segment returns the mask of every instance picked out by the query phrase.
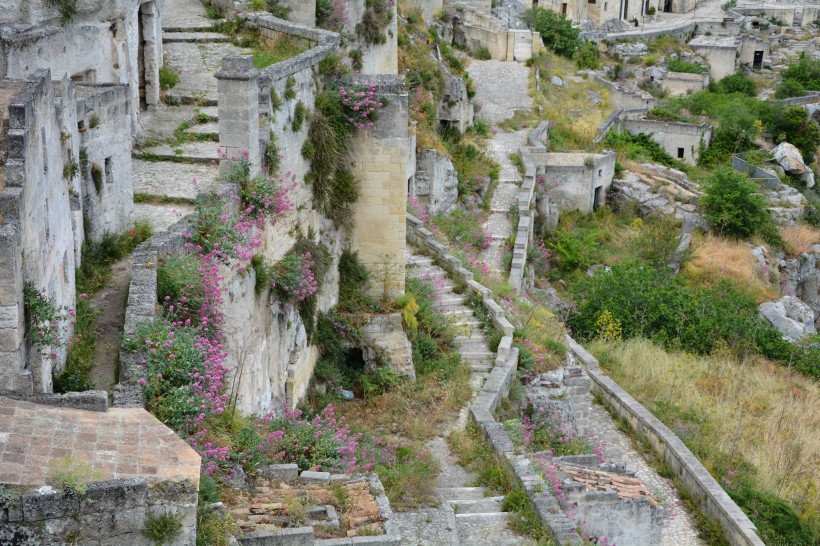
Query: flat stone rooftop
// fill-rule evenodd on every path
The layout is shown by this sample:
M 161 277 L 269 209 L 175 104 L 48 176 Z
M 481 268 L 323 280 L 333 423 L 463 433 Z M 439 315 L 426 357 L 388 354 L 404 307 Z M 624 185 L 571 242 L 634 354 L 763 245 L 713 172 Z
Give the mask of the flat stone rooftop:
M 604 154 L 581 152 L 552 152 L 545 154 L 546 158 L 545 164 L 548 166 L 555 166 L 584 167 L 585 165 L 586 158 L 593 158 L 596 162 L 604 156 Z
M 101 472 L 100 480 L 141 477 L 148 479 L 173 480 L 187 478 L 198 484 L 200 469 L 200 457 L 190 446 L 146 410 L 139 408 L 111 408 L 106 412 L 96 412 L 40 405 L 24 401 L 0 398 L 0 483 L 27 486 L 51 485 L 49 476 L 48 461 L 69 455 L 77 461 L 85 461 Z

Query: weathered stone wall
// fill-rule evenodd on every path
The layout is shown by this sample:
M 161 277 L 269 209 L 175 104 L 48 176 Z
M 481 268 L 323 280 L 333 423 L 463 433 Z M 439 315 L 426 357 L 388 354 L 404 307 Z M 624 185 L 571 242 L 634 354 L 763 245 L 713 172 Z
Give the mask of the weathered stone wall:
M 595 80 L 609 88 L 609 99 L 610 103 L 614 109 L 623 109 L 627 110 L 636 109 L 652 109 L 655 105 L 657 101 L 654 97 L 647 93 L 640 90 L 632 90 L 605 79 L 599 76 L 595 76 Z
M 345 50 L 349 52 L 355 50 L 362 51 L 362 67 L 360 71 L 363 74 L 396 74 L 398 70 L 398 6 L 396 1 L 392 2 L 392 17 L 390 22 L 383 31 L 387 41 L 382 44 L 367 44 L 356 36 L 356 27 L 361 23 L 366 11 L 365 0 L 345 0 L 348 17 L 348 22 L 344 30 L 353 35 L 353 40 L 345 45 Z
M 135 217 L 133 199 L 133 186 L 131 152 L 131 127 L 129 123 L 131 104 L 128 87 L 124 85 L 102 84 L 82 84 L 77 87 L 77 120 L 83 127 L 80 137 L 81 146 L 85 153 L 84 160 L 79 164 L 86 231 L 86 237 L 94 241 L 100 241 L 105 233 L 119 233 L 133 226 Z
M 10 99 L 8 109 L 7 156 L 5 160 L 5 188 L 2 194 L 3 233 L 9 246 L 3 249 L 7 254 L 1 267 L 6 270 L 5 278 L 9 290 L 3 293 L 5 308 L 4 329 L 0 331 L 0 352 L 4 354 L 0 375 L 5 376 L 6 387 L 25 392 L 50 392 L 52 367 L 60 368 L 65 358 L 65 349 L 55 348 L 53 358 L 35 351 L 22 340 L 25 333 L 22 284 L 30 281 L 38 289 L 52 296 L 57 306 L 74 306 L 75 245 L 69 184 L 64 178 L 64 166 L 77 159 L 76 138 L 73 145 L 70 138 L 63 141 L 60 134 L 71 135 L 71 128 L 64 125 L 66 121 L 65 110 L 73 110 L 73 91 L 68 81 L 63 84 L 67 91 L 63 97 L 57 96 L 48 71 L 38 71 L 20 87 L 18 92 Z
M 661 88 L 671 95 L 684 95 L 696 92 L 703 89 L 709 85 L 709 74 L 695 74 L 675 72 L 669 72 L 661 81 Z
M 528 30 L 518 30 L 509 28 L 486 8 L 481 9 L 464 5 L 464 10 L 460 13 L 459 18 L 454 25 L 454 41 L 458 46 L 473 50 L 482 47 L 486 47 L 490 53 L 492 59 L 506 61 L 526 61 L 541 49 L 541 39 L 539 33 Z
M 175 540 L 164 543 L 170 546 L 189 546 L 196 541 L 196 517 L 197 485 L 186 480 L 179 483 L 146 481 L 143 477 L 103 481 L 90 484 L 85 495 L 55 492 L 43 494 L 31 493 L 21 496 L 19 504 L 0 511 L 0 544 L 36 544 L 40 546 L 56 546 L 70 543 L 73 537 L 88 546 L 151 546 L 155 543 L 143 535 L 148 518 L 167 514 L 178 516 L 183 526 Z
M 423 18 L 427 21 L 433 20 L 434 15 L 443 10 L 443 0 L 398 0 L 398 4 L 402 11 L 406 12 L 412 9 L 418 9 L 422 14 Z
M 689 44 L 693 51 L 706 59 L 709 65 L 709 74 L 712 81 L 719 81 L 725 77 L 735 73 L 737 64 L 738 42 L 733 38 L 716 38 L 705 36 L 700 36 L 689 42 Z
M 648 134 L 672 157 L 691 165 L 696 165 L 701 149 L 706 150 L 710 144 L 712 133 L 712 127 L 707 124 L 696 125 L 686 123 L 645 120 L 633 120 L 629 119 L 622 122 L 624 130 L 633 135 L 643 133 Z
M 738 59 L 738 65 L 746 65 L 750 67 L 753 66 L 755 51 L 763 51 L 763 58 L 766 59 L 770 57 L 770 44 L 769 40 L 755 36 L 745 34 L 741 36 Z
M 146 2 L 142 0 L 86 0 L 78 3 L 78 11 L 70 24 L 60 25 L 59 9 L 45 0 L 33 0 L 25 3 L 21 9 L 0 7 L 0 77 L 23 78 L 37 69 L 50 69 L 55 79 L 67 76 L 76 81 L 129 84 L 131 103 L 131 124 L 137 130 L 139 126 L 140 88 L 140 73 L 144 76 L 143 98 L 147 105 L 159 104 L 158 72 L 162 62 L 160 0 Z M 140 26 L 142 33 L 142 44 L 140 40 Z
M 359 131 L 352 141 L 353 174 L 360 180 L 360 194 L 355 209 L 356 224 L 351 235 L 353 248 L 358 250 L 361 261 L 371 272 L 370 293 L 376 295 L 385 294 L 392 298 L 404 293 L 405 271 L 406 220 L 406 204 L 408 181 L 412 176 L 409 166 L 416 163 L 410 158 L 415 151 L 411 137 L 408 132 L 408 97 L 402 77 L 397 76 L 360 76 L 348 78 L 347 83 L 355 85 L 376 85 L 376 96 L 387 99 L 387 105 L 382 108 L 372 131 Z
M 576 210 L 586 213 L 591 212 L 594 208 L 595 193 L 598 188 L 599 206 L 605 204 L 606 194 L 614 176 L 615 156 L 614 151 L 601 154 L 578 153 L 548 153 L 545 168 L 547 194 L 550 204 L 550 212 L 549 225 L 556 225 L 561 212 Z

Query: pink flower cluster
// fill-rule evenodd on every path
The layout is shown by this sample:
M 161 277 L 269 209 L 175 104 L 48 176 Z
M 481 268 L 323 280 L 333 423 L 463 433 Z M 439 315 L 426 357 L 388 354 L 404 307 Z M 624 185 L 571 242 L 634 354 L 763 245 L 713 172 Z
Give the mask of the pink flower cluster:
M 374 126 L 374 122 L 377 117 L 377 110 L 383 106 L 383 102 L 376 99 L 376 85 L 372 84 L 368 86 L 353 86 L 346 89 L 343 85 L 339 90 L 339 96 L 348 121 L 352 125 L 358 130 L 372 130 Z
M 315 264 L 310 251 L 300 254 L 289 254 L 284 257 L 272 267 L 272 275 L 271 286 L 283 301 L 293 303 L 301 302 L 317 292 L 319 285 L 313 269 Z
M 324 15 L 323 27 L 337 32 L 341 31 L 345 25 L 349 22 L 349 14 L 346 8 L 346 3 L 342 0 L 334 0 L 330 11 Z

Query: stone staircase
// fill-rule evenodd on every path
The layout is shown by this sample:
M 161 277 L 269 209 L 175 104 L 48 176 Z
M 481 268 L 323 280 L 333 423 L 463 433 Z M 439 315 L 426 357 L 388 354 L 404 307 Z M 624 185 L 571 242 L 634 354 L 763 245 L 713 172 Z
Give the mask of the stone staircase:
M 230 44 L 230 36 L 213 31 L 214 19 L 208 19 L 202 3 L 196 0 L 166 0 L 163 21 L 163 48 L 169 68 L 178 72 L 179 80 L 176 86 L 163 92 L 163 105 L 142 114 L 146 145 L 132 152 L 133 159 L 134 191 L 139 198 L 136 207 L 138 217 L 148 220 L 156 232 L 162 230 L 193 210 L 192 203 L 199 192 L 215 189 L 220 184 L 220 172 L 211 165 L 220 159 L 217 152 L 219 136 L 218 132 L 217 81 L 214 75 L 221 67 L 221 60 L 224 55 L 250 52 Z
M 490 546 L 535 545 L 531 539 L 518 535 L 508 527 L 509 513 L 502 511 L 503 496 L 493 496 L 485 487 L 474 487 L 475 476 L 458 465 L 444 438 L 438 436 L 427 445 L 438 461 L 441 469 L 436 485 L 436 492 L 442 506 L 395 514 L 402 532 L 402 545 L 417 546 Z M 463 359 L 471 369 L 471 383 L 474 395 L 478 393 L 493 367 L 495 354 L 491 351 L 480 322 L 467 302 L 466 296 L 456 293 L 444 270 L 433 263 L 432 258 L 408 252 L 407 264 L 409 277 L 431 280 L 438 288 L 436 309 L 447 316 L 458 333 L 454 341 Z M 466 426 L 466 406 L 459 419 L 448 433 Z

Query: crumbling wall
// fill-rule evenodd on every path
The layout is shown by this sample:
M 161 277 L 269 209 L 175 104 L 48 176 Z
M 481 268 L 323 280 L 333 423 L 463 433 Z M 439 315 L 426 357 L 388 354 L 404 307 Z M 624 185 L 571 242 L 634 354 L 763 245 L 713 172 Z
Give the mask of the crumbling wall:
M 668 72 L 661 82 L 661 88 L 670 95 L 684 95 L 696 92 L 707 87 L 709 83 L 709 74 L 695 74 L 676 72 Z
M 131 103 L 127 86 L 110 84 L 80 84 L 78 88 L 77 115 L 82 153 L 80 168 L 80 173 L 83 203 L 83 213 L 87 229 L 86 236 L 93 241 L 100 241 L 105 233 L 118 233 L 133 226 L 135 217 L 133 199 L 133 184 L 131 154 L 131 127 L 129 122 Z
M 141 0 L 87 0 L 78 4 L 78 11 L 69 24 L 61 25 L 59 8 L 46 0 L 33 0 L 25 3 L 22 9 L 0 10 L 0 36 L 1 76 L 12 78 L 24 78 L 36 69 L 49 69 L 55 78 L 60 79 L 65 76 L 79 82 L 121 83 L 129 85 L 131 103 L 131 124 L 137 130 L 139 126 L 138 113 L 141 101 L 140 78 L 143 77 L 142 100 L 147 106 L 159 104 L 159 91 L 158 72 L 162 62 L 161 21 L 158 3 Z
M 622 122 L 623 129 L 633 135 L 644 133 L 650 135 L 654 141 L 664 148 L 667 154 L 688 164 L 696 165 L 701 149 L 706 150 L 710 144 L 712 133 L 712 127 L 707 124 L 694 125 L 686 123 L 627 119 Z
M 69 142 L 61 140 L 61 135 L 70 135 L 70 128 L 65 127 L 64 109 L 74 105 L 65 103 L 66 97 L 57 97 L 48 71 L 38 71 L 25 82 L 9 104 L 9 126 L 7 134 L 6 187 L 2 194 L 3 233 L 7 243 L 3 264 L 8 291 L 3 291 L 7 328 L 0 330 L 0 352 L 4 353 L 1 375 L 6 377 L 5 386 L 21 392 L 50 392 L 52 388 L 52 367 L 60 368 L 65 360 L 65 348 L 59 347 L 51 348 L 40 353 L 24 341 L 25 332 L 22 285 L 29 282 L 40 291 L 53 297 L 57 306 L 73 307 L 75 295 L 75 260 L 71 205 L 66 164 L 70 165 L 76 155 Z M 71 328 L 60 336 L 67 340 Z

